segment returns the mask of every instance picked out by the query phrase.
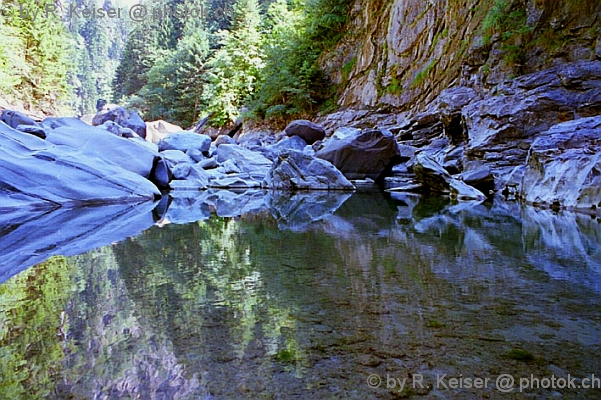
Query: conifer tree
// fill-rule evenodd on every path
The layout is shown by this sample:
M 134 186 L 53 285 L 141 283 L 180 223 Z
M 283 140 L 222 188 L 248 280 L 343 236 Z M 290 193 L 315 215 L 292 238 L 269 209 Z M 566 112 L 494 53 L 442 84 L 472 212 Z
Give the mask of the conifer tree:
M 261 39 L 259 29 L 261 19 L 257 0 L 238 0 L 234 6 L 231 27 L 231 31 L 219 31 L 221 48 L 214 55 L 208 63 L 207 79 L 208 83 L 203 94 L 207 107 L 206 112 L 213 113 L 212 123 L 216 125 L 223 125 L 233 122 L 238 118 L 240 109 L 255 89 L 257 79 L 263 66 L 263 62 L 261 50 Z

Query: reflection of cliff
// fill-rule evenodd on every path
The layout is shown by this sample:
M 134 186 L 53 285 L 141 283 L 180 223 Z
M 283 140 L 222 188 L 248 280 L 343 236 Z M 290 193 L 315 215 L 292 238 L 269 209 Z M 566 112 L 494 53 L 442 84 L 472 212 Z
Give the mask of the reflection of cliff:
M 58 397 L 95 398 L 155 398 L 179 396 L 186 398 L 200 389 L 200 376 L 186 373 L 186 368 L 178 361 L 173 352 L 172 345 L 165 333 L 149 324 L 139 312 L 136 304 L 128 293 L 118 272 L 118 267 L 111 247 L 106 247 L 73 258 L 77 276 L 73 278 L 78 284 L 77 290 L 73 292 L 66 310 L 71 326 L 68 338 L 71 350 L 66 357 L 67 369 L 57 390 L 62 394 Z

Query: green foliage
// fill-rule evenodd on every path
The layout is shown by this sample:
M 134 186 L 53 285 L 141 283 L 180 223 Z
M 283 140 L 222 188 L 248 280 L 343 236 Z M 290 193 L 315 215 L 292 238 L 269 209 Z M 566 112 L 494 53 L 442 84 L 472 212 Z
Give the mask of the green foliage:
M 124 50 L 123 57 L 116 71 L 116 74 L 113 82 L 114 96 L 116 100 L 133 95 L 140 91 L 147 82 L 147 73 L 155 63 L 157 59 L 158 47 L 158 40 L 157 31 L 142 25 L 139 25 L 130 33 Z
M 179 0 L 181 6 L 209 7 L 205 24 L 201 26 L 198 21 L 184 20 L 162 21 L 158 24 L 136 29 L 130 34 L 113 85 L 115 100 L 138 109 L 149 119 L 161 118 L 187 127 L 204 116 L 211 115 L 210 123 L 214 126 L 226 125 L 241 117 L 241 110 L 249 105 L 251 112 L 247 115 L 282 121 L 298 115 L 315 113 L 331 96 L 333 89 L 326 81 L 319 65 L 320 56 L 341 38 L 344 32 L 350 0 L 301 0 L 292 6 L 285 0 L 266 1 L 260 4 L 257 0 L 213 0 L 203 4 L 200 0 Z M 356 62 L 356 58 L 348 62 L 343 71 L 347 77 Z M 179 32 L 176 27 L 183 24 Z
M 150 119 L 162 119 L 176 121 L 184 126 L 190 126 L 197 120 L 200 110 L 203 85 L 198 79 L 204 67 L 209 51 L 209 46 L 206 32 L 202 27 L 182 37 L 173 51 L 168 51 L 160 57 L 148 73 L 148 81 L 141 92 L 147 103 L 146 117 Z
M 283 0 L 279 0 L 271 4 L 267 13 L 267 18 L 271 23 L 271 29 L 264 40 L 265 66 L 261 74 L 257 92 L 251 105 L 252 111 L 261 118 L 274 119 L 286 119 L 296 115 L 311 114 L 319 109 L 319 105 L 329 100 L 333 88 L 326 81 L 318 62 L 321 55 L 339 41 L 343 34 L 348 15 L 348 0 L 310 0 L 298 7 L 291 7 Z M 357 59 L 346 64 L 342 73 L 348 77 Z M 331 101 L 326 104 L 326 109 L 331 105 Z
M 486 45 L 490 44 L 494 33 L 498 33 L 500 36 L 501 45 L 500 49 L 505 53 L 504 60 L 506 64 L 511 65 L 518 64 L 523 57 L 523 51 L 524 47 L 523 40 L 525 35 L 531 32 L 534 28 L 527 24 L 527 13 L 521 4 L 505 0 L 496 0 L 490 9 L 483 21 L 480 30 L 482 37 L 482 44 Z
M 70 53 L 71 42 L 64 26 L 58 17 L 51 13 L 46 16 L 46 6 L 53 6 L 55 2 L 48 0 L 19 0 L 4 11 L 4 15 L 0 19 L 0 30 L 3 40 L 2 48 L 0 52 L 0 94 L 11 100 L 19 100 L 35 105 L 37 109 L 50 110 L 54 109 L 67 99 L 69 94 L 69 88 L 67 84 L 67 76 L 71 68 Z M 22 16 L 20 10 L 24 10 Z
M 72 285 L 70 279 L 72 272 L 64 257 L 55 257 L 23 273 L 0 286 L 0 371 L 0 399 L 19 399 L 44 398 L 52 394 L 62 367 L 62 361 L 65 355 L 63 351 L 70 322 L 61 314 L 70 295 L 69 289 Z
M 213 125 L 220 126 L 234 122 L 238 117 L 239 111 L 255 89 L 259 74 L 264 65 L 261 46 L 261 39 L 259 31 L 260 18 L 258 0 L 238 0 L 234 6 L 231 31 L 219 31 L 220 47 L 207 63 L 207 84 L 202 94 L 207 106 L 206 112 L 213 115 L 211 121 Z
M 425 81 L 429 73 L 436 65 L 438 61 L 439 60 L 433 60 L 421 71 L 416 75 L 413 81 L 411 86 L 413 87 L 417 87 L 422 85 Z

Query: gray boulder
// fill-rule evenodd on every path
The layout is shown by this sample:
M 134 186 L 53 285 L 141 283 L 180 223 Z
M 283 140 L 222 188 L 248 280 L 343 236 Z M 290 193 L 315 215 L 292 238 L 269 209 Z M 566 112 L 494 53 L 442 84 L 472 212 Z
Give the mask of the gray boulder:
M 550 206 L 580 209 L 596 209 L 601 208 L 601 115 L 562 123 L 554 126 L 534 141 L 531 147 L 525 169 L 521 189 L 521 196 L 529 203 L 542 204 Z
M 204 154 L 207 154 L 211 145 L 211 139 L 209 136 L 190 132 L 169 133 L 166 137 L 159 141 L 158 145 L 160 151 L 169 150 L 178 150 L 184 152 L 194 149 L 198 150 Z
M 190 164 L 194 164 L 194 160 L 185 153 L 179 150 L 165 150 L 160 153 L 162 157 L 166 160 L 170 167 L 174 167 L 179 164 L 183 163 Z
M 452 178 L 450 174 L 439 164 L 429 156 L 423 153 L 419 153 L 413 160 L 412 167 L 418 181 L 422 183 L 428 191 L 437 194 L 449 192 L 449 183 Z
M 112 121 L 107 121 L 102 124 L 97 126 L 97 127 L 105 130 L 118 136 L 126 138 L 134 138 L 140 136 L 130 128 L 125 128 Z
M 356 188 L 332 164 L 324 160 L 315 158 L 298 151 L 292 150 L 286 150 L 280 154 L 278 158 L 273 165 L 266 179 L 269 189 L 298 190 L 353 190 Z
M 285 138 L 274 145 L 268 147 L 276 153 L 276 155 L 286 150 L 292 150 L 303 151 L 307 145 L 307 142 L 299 136 L 293 136 Z
M 343 173 L 347 179 L 362 179 L 369 178 L 377 181 L 386 170 L 399 162 L 399 149 L 395 138 L 390 132 L 377 130 L 367 130 L 365 131 L 351 133 L 341 139 L 331 139 L 325 142 L 323 148 L 316 152 L 315 156 L 330 162 Z
M 306 120 L 295 120 L 288 125 L 285 129 L 285 131 L 288 136 L 298 136 L 302 138 L 307 144 L 312 144 L 316 142 L 325 138 L 325 129 L 322 127 L 310 121 Z
M 271 161 L 259 153 L 246 149 L 238 145 L 228 144 L 223 144 L 217 148 L 216 157 L 217 161 L 221 164 L 225 163 L 228 160 L 232 160 L 237 167 L 241 172 L 249 174 L 260 181 L 262 181 L 269 171 L 272 165 L 272 161 Z
M 223 144 L 237 144 L 237 142 L 231 137 L 227 135 L 219 135 L 213 144 L 217 147 Z
M 112 121 L 120 125 L 129 118 L 129 114 L 126 109 L 120 106 L 113 104 L 108 104 L 103 107 L 100 112 L 97 113 L 92 120 L 92 124 L 95 126 L 101 125 L 108 121 Z
M 146 138 L 147 131 L 145 122 L 141 118 L 136 111 L 132 110 L 129 113 L 128 118 L 120 123 L 122 127 L 130 129 L 135 132 L 138 136 L 142 138 Z
M 156 158 L 160 157 L 158 153 L 136 141 L 123 138 L 117 136 L 97 127 L 92 127 L 75 118 L 47 118 L 41 123 L 47 134 L 46 141 L 56 145 L 76 149 L 83 157 L 87 156 L 93 159 L 100 159 L 106 162 L 135 173 L 146 178 L 150 177 Z

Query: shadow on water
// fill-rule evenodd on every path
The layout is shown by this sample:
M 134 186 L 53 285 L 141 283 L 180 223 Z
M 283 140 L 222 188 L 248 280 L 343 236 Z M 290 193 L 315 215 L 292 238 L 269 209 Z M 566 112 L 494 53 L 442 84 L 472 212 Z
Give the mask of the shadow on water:
M 0 286 L 5 333 L 1 337 L 3 371 L 16 371 L 5 379 L 17 393 L 42 393 L 51 398 L 300 398 L 382 398 L 418 396 L 463 398 L 502 397 L 493 384 L 500 373 L 521 377 L 586 377 L 601 372 L 601 223 L 589 217 L 520 207 L 513 203 L 457 204 L 441 198 L 421 198 L 410 195 L 311 193 L 284 195 L 280 193 L 215 191 L 199 193 L 195 198 L 176 197 L 161 207 L 158 225 L 120 242 L 68 258 L 55 259 L 31 269 Z M 597 398 L 601 389 L 539 388 L 528 392 L 537 397 Z M 486 388 L 447 388 L 436 381 L 441 376 L 491 378 Z M 62 334 L 36 333 L 36 324 L 55 327 Z M 33 374 L 33 370 L 54 370 L 50 377 Z M 523 398 L 523 393 L 508 393 L 502 398 Z M 53 348 L 51 356 L 40 357 Z

